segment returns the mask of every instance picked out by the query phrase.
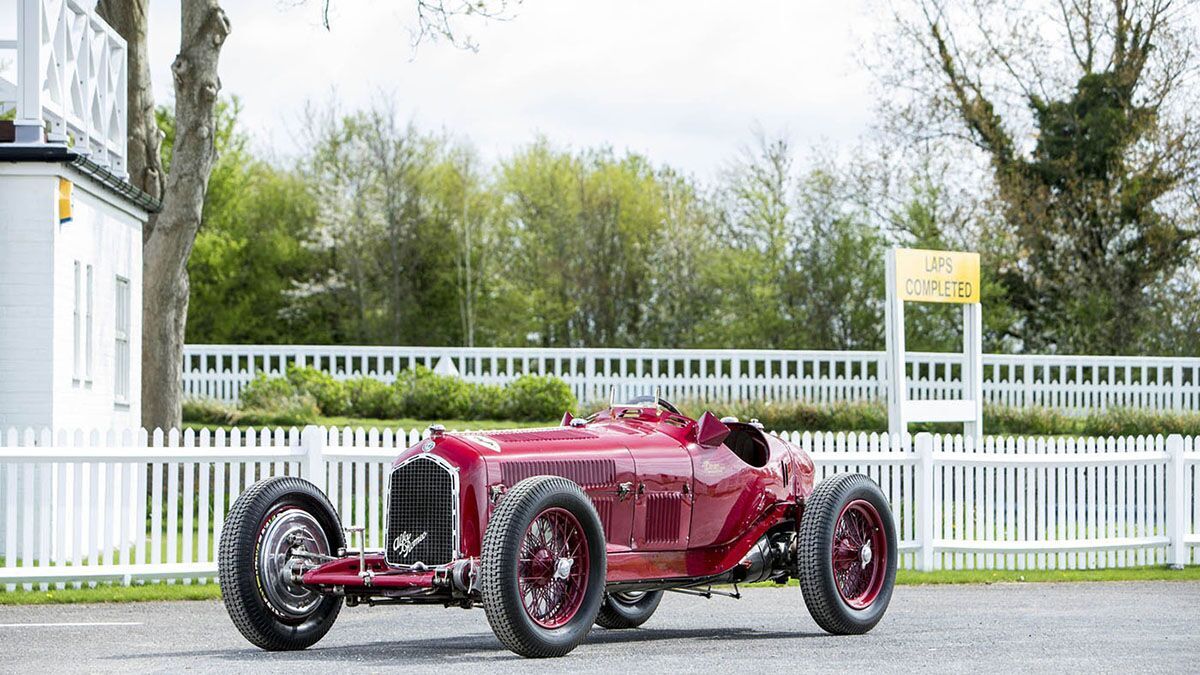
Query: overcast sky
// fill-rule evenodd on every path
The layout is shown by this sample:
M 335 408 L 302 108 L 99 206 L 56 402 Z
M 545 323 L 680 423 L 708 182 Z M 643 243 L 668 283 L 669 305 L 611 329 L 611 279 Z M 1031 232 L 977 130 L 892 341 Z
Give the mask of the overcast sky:
M 558 144 L 580 147 L 607 143 L 619 150 L 634 150 L 702 176 L 710 176 L 748 141 L 755 123 L 772 132 L 785 130 L 798 145 L 850 143 L 864 130 L 871 116 L 871 77 L 855 62 L 854 51 L 870 33 L 860 3 L 782 1 L 525 0 L 511 21 L 464 24 L 479 45 L 476 53 L 443 44 L 423 44 L 414 54 L 407 30 L 413 23 L 412 3 L 335 0 L 331 31 L 321 25 L 318 0 L 223 0 L 234 29 L 221 55 L 222 92 L 239 96 L 244 101 L 244 121 L 259 145 L 285 157 L 295 153 L 295 133 L 304 102 L 336 99 L 345 111 L 366 106 L 383 92 L 394 95 L 401 113 L 425 128 L 442 128 L 469 137 L 490 160 L 542 133 Z M 152 2 L 151 53 L 157 99 L 166 102 L 171 94 L 169 66 L 179 46 L 178 2 Z

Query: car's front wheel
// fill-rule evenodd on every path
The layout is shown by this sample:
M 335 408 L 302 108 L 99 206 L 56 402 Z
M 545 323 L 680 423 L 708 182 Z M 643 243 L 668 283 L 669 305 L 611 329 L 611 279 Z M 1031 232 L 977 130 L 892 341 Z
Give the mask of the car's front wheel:
M 278 651 L 303 649 L 319 641 L 332 626 L 340 610 L 340 598 L 324 595 L 294 582 L 290 565 L 294 564 L 294 552 L 302 551 L 315 556 L 332 556 L 344 543 L 337 514 L 325 495 L 314 485 L 296 477 L 275 477 L 253 485 L 236 500 L 225 519 L 218 551 L 218 570 L 224 604 L 234 624 L 250 642 L 266 650 Z
M 883 617 L 892 595 L 897 561 L 897 545 L 893 519 L 886 497 L 873 480 L 861 474 L 840 474 L 822 481 L 806 501 L 800 525 L 798 563 L 802 593 L 811 615 L 821 628 L 833 634 L 860 634 L 871 630 Z
M 582 641 L 596 619 L 603 597 L 606 573 L 605 541 L 602 526 L 592 502 L 578 485 L 562 477 L 540 476 L 522 480 L 508 491 L 490 518 L 483 541 L 481 579 L 482 602 L 490 625 L 501 642 L 512 651 L 525 657 L 553 657 L 566 655 Z

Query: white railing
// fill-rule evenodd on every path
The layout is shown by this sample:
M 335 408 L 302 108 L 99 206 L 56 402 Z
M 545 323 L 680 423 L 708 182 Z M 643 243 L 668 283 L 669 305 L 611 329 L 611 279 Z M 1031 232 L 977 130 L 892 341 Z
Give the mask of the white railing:
M 432 367 L 445 358 L 469 382 L 504 384 L 524 373 L 552 374 L 565 380 L 581 402 L 606 400 L 611 386 L 616 386 L 620 397 L 651 392 L 659 386 L 666 397 L 677 400 L 800 400 L 822 402 L 883 400 L 886 396 L 887 365 L 885 352 L 619 349 L 189 345 L 185 351 L 183 384 L 185 395 L 237 402 L 242 386 L 260 372 L 280 374 L 291 364 L 314 366 L 343 379 L 364 374 L 389 382 L 403 369 L 418 365 Z M 1129 407 L 1159 410 L 1200 410 L 1200 358 L 1097 356 L 984 355 L 984 400 L 1015 407 L 1043 406 L 1073 412 Z M 910 399 L 954 398 L 961 395 L 962 355 L 947 353 L 911 353 L 908 358 Z
M 0 111 L 15 110 L 16 142 L 22 144 L 64 146 L 82 155 L 121 178 L 126 177 L 127 133 L 127 43 L 93 11 L 93 3 L 76 0 L 17 0 L 0 4 L 0 27 L 15 25 L 15 39 L 0 37 L 0 62 L 10 58 L 15 61 L 15 82 L 7 82 L 0 72 Z
M 9 432 L 0 437 L 0 582 L 8 588 L 152 579 L 205 583 L 216 575 L 215 549 L 229 505 L 251 484 L 268 476 L 297 475 L 313 481 L 328 494 L 344 522 L 365 525 L 369 547 L 380 547 L 384 532 L 386 471 L 397 451 L 421 440 L 418 432 L 309 428 L 301 430 L 106 434 Z M 903 442 L 885 435 L 782 433 L 811 454 L 818 467 L 818 480 L 838 472 L 865 472 L 879 484 L 893 505 L 902 567 L 922 569 L 1078 569 L 1200 562 L 1200 498 L 1200 446 L 1194 437 L 1062 438 L 986 437 L 979 448 L 963 437 L 920 434 Z

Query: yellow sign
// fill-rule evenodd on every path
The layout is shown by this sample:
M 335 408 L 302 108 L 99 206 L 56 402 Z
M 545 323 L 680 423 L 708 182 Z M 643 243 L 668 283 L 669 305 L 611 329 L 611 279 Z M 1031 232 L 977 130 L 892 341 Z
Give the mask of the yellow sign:
M 72 221 L 72 183 L 68 180 L 60 177 L 58 189 L 58 211 L 60 224 Z
M 967 304 L 980 302 L 980 259 L 978 253 L 909 249 L 895 249 L 896 290 L 902 301 Z

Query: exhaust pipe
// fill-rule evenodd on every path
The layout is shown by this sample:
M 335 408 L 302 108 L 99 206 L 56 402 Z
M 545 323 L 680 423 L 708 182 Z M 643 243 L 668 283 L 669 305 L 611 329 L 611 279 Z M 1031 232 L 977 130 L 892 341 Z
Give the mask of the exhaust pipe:
M 751 583 L 768 580 L 773 570 L 776 550 L 772 547 L 769 537 L 765 536 L 759 540 L 755 544 L 732 572 L 733 581 L 740 583 Z

